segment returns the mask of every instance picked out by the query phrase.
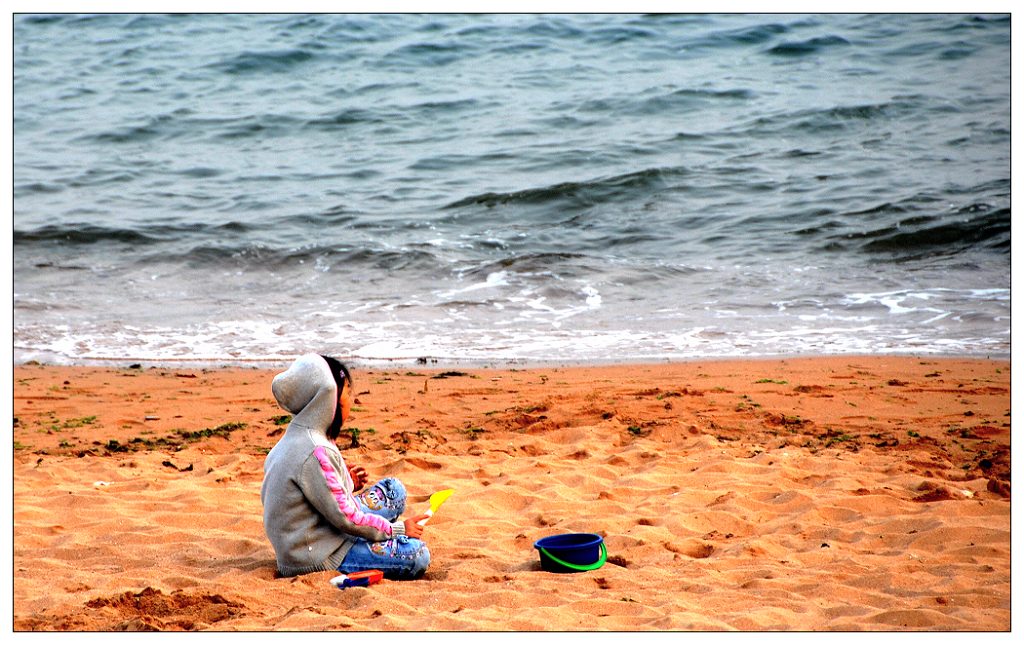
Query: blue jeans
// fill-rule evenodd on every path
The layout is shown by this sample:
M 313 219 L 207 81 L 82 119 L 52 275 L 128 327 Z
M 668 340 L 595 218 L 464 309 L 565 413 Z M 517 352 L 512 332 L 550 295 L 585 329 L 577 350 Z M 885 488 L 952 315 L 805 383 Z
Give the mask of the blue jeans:
M 338 569 L 342 574 L 371 569 L 381 570 L 388 579 L 411 579 L 421 576 L 429 566 L 430 554 L 425 543 L 421 540 L 400 535 L 382 542 L 369 542 L 358 537 Z M 405 509 L 406 491 L 401 482 L 394 478 L 385 478 L 355 496 L 363 511 L 378 515 L 393 523 Z

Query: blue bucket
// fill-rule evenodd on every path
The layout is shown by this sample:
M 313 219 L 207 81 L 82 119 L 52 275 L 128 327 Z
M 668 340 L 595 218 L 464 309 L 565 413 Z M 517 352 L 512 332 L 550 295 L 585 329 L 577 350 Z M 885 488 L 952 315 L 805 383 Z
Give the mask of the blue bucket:
M 535 542 L 534 547 L 539 551 L 542 569 L 546 571 L 560 573 L 597 570 L 607 561 L 607 550 L 601 535 L 586 533 L 573 533 L 545 537 Z

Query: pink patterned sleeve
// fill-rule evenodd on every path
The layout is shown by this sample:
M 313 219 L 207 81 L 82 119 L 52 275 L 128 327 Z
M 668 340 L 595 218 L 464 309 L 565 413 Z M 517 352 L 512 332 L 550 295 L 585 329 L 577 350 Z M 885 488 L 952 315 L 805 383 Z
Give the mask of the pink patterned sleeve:
M 393 534 L 392 525 L 385 519 L 375 514 L 363 512 L 353 496 L 345 490 L 338 473 L 329 459 L 326 447 L 317 445 L 314 449 L 314 454 L 320 464 L 321 470 L 342 514 L 353 524 L 373 527 L 389 536 Z

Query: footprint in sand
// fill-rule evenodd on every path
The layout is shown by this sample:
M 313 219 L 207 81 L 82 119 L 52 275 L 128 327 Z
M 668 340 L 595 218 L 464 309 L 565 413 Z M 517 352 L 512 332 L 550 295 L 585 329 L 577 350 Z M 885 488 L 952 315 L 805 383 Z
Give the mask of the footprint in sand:
M 668 542 L 663 542 L 663 547 L 667 550 L 671 552 L 683 555 L 696 559 L 704 559 L 709 557 L 715 552 L 715 546 L 698 541 L 689 541 L 683 544 L 675 544 Z

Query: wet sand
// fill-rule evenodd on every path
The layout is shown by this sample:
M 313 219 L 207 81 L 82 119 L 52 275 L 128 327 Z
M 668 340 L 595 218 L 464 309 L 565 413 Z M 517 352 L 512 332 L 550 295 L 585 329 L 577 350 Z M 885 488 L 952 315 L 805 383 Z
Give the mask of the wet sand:
M 513 370 L 357 369 L 355 417 L 340 442 L 347 462 L 364 465 L 373 477 L 398 476 L 405 483 L 417 513 L 434 490 L 456 489 L 426 530 L 434 561 L 423 579 L 341 591 L 329 586 L 330 572 L 279 579 L 262 526 L 259 494 L 264 456 L 284 430 L 286 420 L 269 392 L 273 371 L 250 369 L 107 368 L 24 365 L 14 369 L 14 630 L 883 630 L 1002 631 L 1010 629 L 1010 365 L 1008 361 L 845 356 L 809 359 L 726 361 Z M 561 575 L 542 571 L 533 542 L 546 535 L 589 531 L 604 536 L 609 561 L 596 571 Z

